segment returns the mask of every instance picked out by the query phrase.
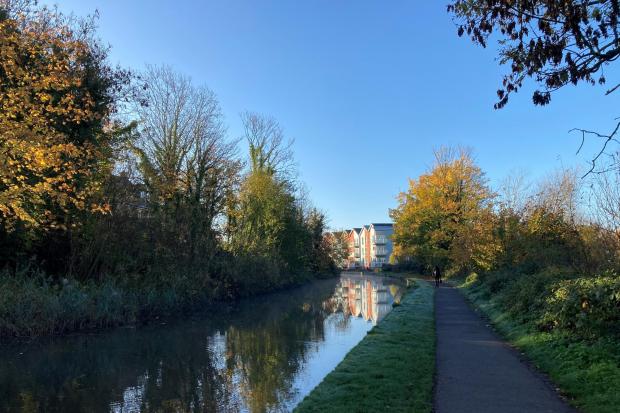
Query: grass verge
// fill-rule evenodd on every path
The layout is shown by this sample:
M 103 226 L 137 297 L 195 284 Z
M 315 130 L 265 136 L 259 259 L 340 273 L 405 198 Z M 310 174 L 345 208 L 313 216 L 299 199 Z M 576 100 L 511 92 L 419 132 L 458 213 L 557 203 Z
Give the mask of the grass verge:
M 379 325 L 373 328 L 363 340 L 347 354 L 343 360 L 293 411 L 297 413 L 318 412 L 365 412 L 378 411 L 401 412 L 430 412 L 432 408 L 432 394 L 435 360 L 434 289 L 426 282 L 416 280 L 414 290 L 407 293 L 400 305 L 394 308 Z
M 620 404 L 620 343 L 609 337 L 600 338 L 596 340 L 583 340 L 562 331 L 543 332 L 530 323 L 520 321 L 508 314 L 483 284 L 469 284 L 461 281 L 455 283 L 470 301 L 488 317 L 499 332 L 512 344 L 526 354 L 536 367 L 547 374 L 574 406 L 587 413 L 608 413 L 617 412 Z

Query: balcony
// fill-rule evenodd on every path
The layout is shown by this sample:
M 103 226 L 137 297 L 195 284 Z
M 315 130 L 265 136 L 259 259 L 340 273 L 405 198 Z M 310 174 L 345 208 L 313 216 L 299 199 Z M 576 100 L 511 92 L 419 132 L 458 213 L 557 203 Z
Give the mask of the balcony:
M 385 245 L 387 241 L 388 240 L 384 237 L 377 237 L 374 241 L 376 245 Z

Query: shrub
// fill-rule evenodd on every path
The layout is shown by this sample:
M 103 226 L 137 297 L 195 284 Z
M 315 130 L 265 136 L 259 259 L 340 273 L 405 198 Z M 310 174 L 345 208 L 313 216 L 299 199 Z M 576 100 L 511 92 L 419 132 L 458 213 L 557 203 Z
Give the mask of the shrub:
M 0 336 L 6 335 L 17 336 L 32 336 L 42 334 L 58 334 L 83 329 L 113 326 L 126 321 L 128 306 L 122 302 L 133 302 L 123 298 L 121 293 L 110 282 L 99 285 L 92 283 L 82 284 L 75 281 L 65 280 L 56 282 L 40 273 L 34 273 L 30 277 L 14 276 L 3 273 L 0 278 Z
M 484 276 L 482 280 L 489 292 L 493 294 L 497 293 L 502 290 L 512 281 L 516 278 L 516 274 L 514 272 L 504 271 L 496 272 L 490 273 Z
M 465 285 L 468 286 L 479 283 L 480 281 L 478 274 L 476 272 L 472 272 L 466 277 L 465 281 Z
M 410 272 L 419 274 L 423 274 L 425 271 L 425 267 L 419 262 L 415 260 L 411 259 L 407 259 L 402 261 L 389 264 L 389 270 L 396 272 Z
M 503 311 L 519 321 L 529 323 L 544 331 L 561 330 L 582 338 L 596 338 L 613 335 L 620 335 L 620 276 L 611 272 L 595 277 L 577 276 L 571 268 L 548 268 L 534 274 L 525 274 L 507 271 L 490 273 L 481 275 L 473 274 L 467 277 L 464 286 L 471 288 L 486 298 L 492 298 Z
M 513 316 L 525 321 L 537 321 L 542 315 L 545 309 L 546 301 L 550 294 L 552 285 L 559 280 L 563 280 L 573 277 L 573 273 L 569 270 L 556 268 L 549 268 L 535 274 L 522 274 L 514 273 L 511 278 L 506 275 L 503 279 L 502 289 L 499 299 L 501 305 Z
M 541 327 L 549 329 L 559 328 L 567 330 L 583 337 L 596 337 L 609 334 L 616 335 L 620 334 L 620 277 L 612 272 L 601 276 L 593 277 L 582 277 L 570 280 L 560 281 L 553 285 L 551 294 L 546 301 L 545 312 L 540 323 Z

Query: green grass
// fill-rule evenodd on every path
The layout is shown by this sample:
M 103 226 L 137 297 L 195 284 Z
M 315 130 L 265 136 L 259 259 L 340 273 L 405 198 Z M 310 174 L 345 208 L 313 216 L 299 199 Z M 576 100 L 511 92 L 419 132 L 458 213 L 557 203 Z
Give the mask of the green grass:
M 349 352 L 342 362 L 293 410 L 297 413 L 316 412 L 430 412 L 432 408 L 432 394 L 435 359 L 434 288 L 424 281 L 416 281 L 414 289 L 405 296 L 400 305 L 394 308 L 379 325 L 373 328 L 363 340 Z
M 618 412 L 620 402 L 620 342 L 611 337 L 603 337 L 596 340 L 583 340 L 562 331 L 542 332 L 530 323 L 519 321 L 507 313 L 500 305 L 497 299 L 491 295 L 485 285 L 461 283 L 460 288 L 470 301 L 487 315 L 499 332 L 510 342 L 526 354 L 536 367 L 547 374 L 574 406 L 587 413 L 605 413 Z

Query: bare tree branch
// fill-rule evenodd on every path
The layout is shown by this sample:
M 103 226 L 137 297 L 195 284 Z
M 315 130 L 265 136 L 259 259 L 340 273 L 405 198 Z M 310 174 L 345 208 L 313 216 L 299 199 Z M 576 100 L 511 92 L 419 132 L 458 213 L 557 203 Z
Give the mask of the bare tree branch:
M 577 131 L 581 133 L 581 143 L 577 152 L 577 154 L 581 151 L 584 145 L 585 140 L 586 136 L 592 136 L 603 139 L 603 143 L 600 149 L 593 158 L 590 162 L 590 167 L 588 171 L 581 177 L 584 178 L 595 171 L 597 162 L 606 152 L 608 145 L 612 142 L 620 143 L 616 138 L 617 133 L 620 129 L 620 122 L 618 122 L 615 127 L 613 131 L 609 134 L 603 134 L 598 132 L 585 129 L 578 128 L 574 128 L 569 131 L 569 133 Z

